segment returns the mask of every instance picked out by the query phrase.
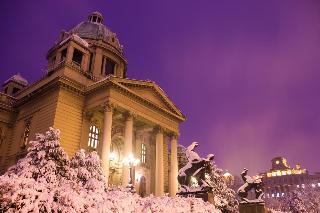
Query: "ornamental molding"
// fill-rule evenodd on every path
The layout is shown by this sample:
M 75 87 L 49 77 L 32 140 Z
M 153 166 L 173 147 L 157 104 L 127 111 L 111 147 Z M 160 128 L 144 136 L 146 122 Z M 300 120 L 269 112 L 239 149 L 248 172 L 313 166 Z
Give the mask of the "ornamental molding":
M 119 92 L 125 95 L 129 98 L 134 101 L 142 104 L 156 111 L 157 111 L 166 116 L 166 118 L 171 118 L 170 120 L 181 122 L 186 120 L 185 116 L 174 113 L 150 101 L 145 98 L 140 96 L 133 91 L 129 88 L 113 80 L 115 77 L 110 75 L 106 78 L 100 81 L 93 84 L 86 88 L 85 94 L 90 94 L 99 89 L 107 87 L 111 87 L 115 89 Z
M 115 110 L 116 106 L 116 104 L 115 104 L 109 100 L 107 101 L 102 104 L 101 105 L 102 109 L 103 107 L 104 112 L 113 112 Z

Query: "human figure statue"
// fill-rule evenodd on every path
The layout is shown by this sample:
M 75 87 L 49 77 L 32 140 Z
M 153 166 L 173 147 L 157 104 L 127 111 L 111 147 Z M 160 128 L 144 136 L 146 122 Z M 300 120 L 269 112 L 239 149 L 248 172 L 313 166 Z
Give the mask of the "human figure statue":
M 206 173 L 210 174 L 212 168 L 212 164 L 211 162 L 214 158 L 214 154 L 209 154 L 206 158 L 202 158 L 193 150 L 198 146 L 198 142 L 194 142 L 186 148 L 186 156 L 188 160 L 188 162 L 184 167 L 179 170 L 178 179 L 178 181 L 181 187 L 179 192 L 188 192 L 193 191 L 190 189 L 191 183 L 191 177 L 196 178 L 199 186 L 197 189 L 200 191 L 208 191 L 212 189 L 211 185 L 206 180 L 205 175 Z
M 259 176 L 255 178 L 252 177 L 247 174 L 248 170 L 249 169 L 244 168 L 242 172 L 241 171 L 241 176 L 243 180 L 245 183 L 239 188 L 237 193 L 241 199 L 242 202 L 250 203 L 255 202 L 264 202 L 262 199 L 262 198 L 264 194 L 262 190 L 262 181 L 260 176 Z M 248 192 L 253 189 L 254 190 L 256 199 L 255 200 L 251 200 L 247 199 L 248 193 Z

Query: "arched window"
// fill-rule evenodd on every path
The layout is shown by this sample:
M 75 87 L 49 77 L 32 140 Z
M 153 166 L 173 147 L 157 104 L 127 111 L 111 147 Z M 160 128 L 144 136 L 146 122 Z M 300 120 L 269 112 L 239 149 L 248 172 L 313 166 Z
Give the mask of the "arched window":
M 93 125 L 91 125 L 89 131 L 89 133 L 88 146 L 95 149 L 97 148 L 99 139 L 99 130 L 97 126 Z
M 146 163 L 146 145 L 142 143 L 141 146 L 141 161 L 142 163 Z

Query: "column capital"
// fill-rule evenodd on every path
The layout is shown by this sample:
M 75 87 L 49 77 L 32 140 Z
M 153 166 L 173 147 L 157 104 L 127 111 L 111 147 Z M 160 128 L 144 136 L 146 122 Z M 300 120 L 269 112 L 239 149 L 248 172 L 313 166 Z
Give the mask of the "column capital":
M 134 119 L 137 117 L 137 114 L 133 112 L 128 110 L 128 111 L 125 112 L 124 115 L 126 121 Z
M 168 134 L 171 138 L 172 139 L 176 139 L 177 140 L 179 136 L 180 135 L 176 132 L 171 132 Z
M 91 120 L 93 116 L 93 112 L 90 110 L 83 110 L 83 115 L 87 120 Z
M 162 133 L 162 135 L 165 131 L 165 129 L 159 125 L 156 125 L 153 129 L 153 130 L 155 134 Z
M 101 106 L 105 112 L 111 112 L 115 109 L 116 105 L 110 101 L 105 101 L 107 102 L 104 102 Z

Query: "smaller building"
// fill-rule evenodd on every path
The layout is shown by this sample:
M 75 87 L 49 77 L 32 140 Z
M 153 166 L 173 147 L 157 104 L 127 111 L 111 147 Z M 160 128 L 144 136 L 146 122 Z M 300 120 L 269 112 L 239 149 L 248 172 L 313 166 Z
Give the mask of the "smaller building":
M 272 168 L 268 171 L 264 173 L 260 174 L 263 178 L 262 179 L 266 198 L 277 198 L 285 196 L 289 192 L 298 189 L 306 190 L 310 187 L 320 187 L 320 173 L 310 174 L 308 173 L 307 169 L 302 168 L 300 164 L 296 164 L 293 168 L 289 165 L 286 158 L 282 157 L 276 157 L 271 160 L 272 164 Z

